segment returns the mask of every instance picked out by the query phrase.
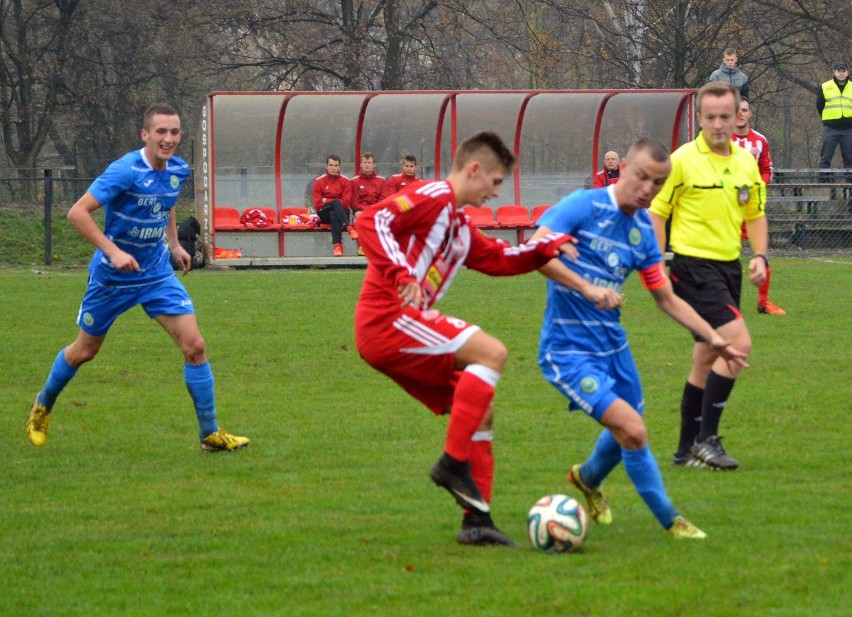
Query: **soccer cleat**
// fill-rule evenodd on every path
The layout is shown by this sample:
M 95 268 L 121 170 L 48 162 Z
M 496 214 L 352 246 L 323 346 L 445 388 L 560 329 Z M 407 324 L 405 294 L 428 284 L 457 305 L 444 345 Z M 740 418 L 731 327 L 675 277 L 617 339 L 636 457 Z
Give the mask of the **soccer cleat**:
M 463 526 L 457 537 L 458 544 L 485 546 L 488 545 L 495 545 L 511 547 L 516 546 L 516 543 L 504 533 L 493 525 L 488 526 Z
M 670 536 L 676 539 L 703 539 L 707 538 L 707 534 L 698 528 L 681 514 L 679 514 L 674 517 L 673 525 L 665 532 Z
M 697 459 L 704 463 L 709 469 L 726 471 L 734 470 L 739 466 L 738 462 L 727 454 L 721 443 L 722 437 L 716 436 L 711 436 L 703 441 L 697 442 L 691 447 L 691 454 Z
M 44 405 L 39 403 L 38 393 L 35 398 L 29 415 L 26 424 L 27 435 L 30 442 L 36 446 L 42 446 L 46 442 L 47 436 L 47 431 L 51 415 L 51 410 Z
M 215 432 L 208 435 L 202 439 L 200 443 L 202 450 L 209 452 L 234 451 L 245 447 L 249 444 L 250 439 L 246 437 L 233 435 L 220 428 Z
M 430 472 L 430 478 L 437 485 L 447 490 L 461 507 L 470 510 L 475 514 L 486 515 L 490 513 L 490 507 L 483 497 L 469 473 L 469 463 L 455 460 L 445 453 L 432 468 Z
M 460 544 L 485 546 L 486 545 L 496 545 L 512 547 L 516 546 L 515 542 L 495 526 L 491 518 L 490 514 L 479 514 L 471 512 L 466 512 L 463 518 L 461 530 L 457 536 L 457 540 Z
M 704 468 L 708 466 L 702 461 L 693 456 L 691 452 L 687 451 L 686 453 L 677 453 L 673 455 L 672 462 L 674 466 Z
M 354 241 L 358 239 L 358 234 L 353 225 L 352 227 L 351 225 L 347 227 L 347 231 L 351 239 Z
M 342 243 L 336 243 L 333 247 L 333 256 L 336 257 L 341 257 L 344 255 Z
M 587 513 L 596 523 L 607 525 L 612 524 L 612 513 L 607 500 L 600 490 L 589 488 L 582 480 L 580 474 L 580 464 L 575 464 L 567 474 L 567 480 L 583 493 L 587 503 Z
M 765 305 L 758 305 L 758 313 L 762 314 L 777 315 L 787 315 L 786 311 L 777 305 L 767 299 Z

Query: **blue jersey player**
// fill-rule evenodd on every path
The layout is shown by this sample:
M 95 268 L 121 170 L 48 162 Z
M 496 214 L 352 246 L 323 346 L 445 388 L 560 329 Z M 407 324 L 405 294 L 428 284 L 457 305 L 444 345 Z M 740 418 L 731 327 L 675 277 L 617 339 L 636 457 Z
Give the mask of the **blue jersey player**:
M 572 466 L 567 479 L 585 495 L 589 514 L 597 523 L 608 524 L 612 521 L 612 510 L 598 487 L 621 460 L 635 488 L 664 529 L 675 538 L 703 538 L 707 536 L 675 509 L 665 490 L 659 467 L 649 448 L 643 419 L 644 403 L 639 375 L 620 322 L 621 290 L 628 273 L 636 269 L 660 309 L 717 349 L 728 361 L 745 367 L 745 355 L 730 346 L 687 304 L 673 293 L 646 209 L 667 178 L 671 168 L 668 150 L 658 141 L 644 137 L 634 144 L 620 163 L 620 182 L 605 188 L 576 191 L 553 206 L 537 222 L 536 237 L 553 232 L 572 234 L 577 239 L 579 256 L 574 262 L 561 257 L 540 269 L 549 279 L 546 309 L 540 338 L 539 363 L 545 378 L 569 399 L 569 409 L 581 410 L 604 426 L 588 461 Z
M 58 353 L 42 390 L 36 396 L 26 425 L 29 442 L 39 447 L 45 443 L 52 409 L 58 396 L 80 367 L 97 355 L 110 328 L 117 317 L 138 304 L 164 328 L 180 348 L 184 356 L 184 378 L 196 410 L 201 448 L 206 451 L 229 451 L 245 447 L 250 439 L 229 434 L 217 426 L 213 377 L 191 299 L 170 265 L 170 251 L 186 275 L 192 259 L 178 241 L 174 207 L 182 185 L 190 173 L 189 165 L 174 155 L 182 136 L 180 119 L 173 107 L 158 103 L 145 111 L 141 136 L 145 146 L 112 163 L 69 211 L 68 218 L 81 235 L 97 248 L 89 265 L 89 282 L 76 320 L 80 328 L 77 338 Z M 91 214 L 102 206 L 105 211 L 105 223 L 102 231 Z

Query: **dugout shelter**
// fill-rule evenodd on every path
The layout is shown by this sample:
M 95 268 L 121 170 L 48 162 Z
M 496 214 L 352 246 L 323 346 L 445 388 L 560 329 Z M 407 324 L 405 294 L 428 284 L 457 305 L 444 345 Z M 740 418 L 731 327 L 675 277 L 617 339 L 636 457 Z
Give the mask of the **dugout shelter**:
M 399 91 L 341 92 L 214 92 L 209 94 L 199 116 L 199 146 L 195 150 L 195 208 L 208 254 L 213 257 L 215 249 L 237 250 L 254 265 L 272 265 L 294 259 L 318 262 L 330 256 L 329 231 L 300 227 L 290 215 L 309 205 L 312 181 L 324 173 L 328 155 L 338 154 L 344 176 L 356 175 L 362 152 L 371 152 L 375 158 L 377 172 L 386 177 L 399 172 L 403 155 L 415 154 L 420 178 L 441 179 L 449 173 L 455 148 L 465 137 L 482 130 L 494 130 L 514 151 L 519 161 L 497 201 L 488 205 L 497 217 L 483 216 L 480 226 L 488 233 L 517 243 L 528 237 L 534 209 L 554 203 L 574 189 L 591 185 L 591 177 L 601 168 L 604 152 L 615 149 L 622 157 L 631 143 L 640 136 L 656 137 L 674 149 L 694 137 L 692 90 L 588 90 L 580 91 Z M 239 217 L 252 208 L 264 209 L 272 223 L 260 229 L 240 225 Z M 347 255 L 355 255 L 355 246 L 345 237 Z

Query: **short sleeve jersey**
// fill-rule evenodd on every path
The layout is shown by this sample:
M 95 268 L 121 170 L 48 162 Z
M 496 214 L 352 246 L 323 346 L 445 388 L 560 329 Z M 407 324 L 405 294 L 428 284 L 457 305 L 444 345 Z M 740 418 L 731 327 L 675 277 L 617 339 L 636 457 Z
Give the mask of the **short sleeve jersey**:
M 665 219 L 671 218 L 670 246 L 675 253 L 687 256 L 722 261 L 732 261 L 739 258 L 741 250 L 741 229 L 743 221 L 752 221 L 765 215 L 766 186 L 761 178 L 758 166 L 751 153 L 731 143 L 729 156 L 721 156 L 711 151 L 701 132 L 696 139 L 683 145 L 672 154 L 672 171 L 651 206 L 651 211 Z
M 179 157 L 171 157 L 163 171 L 156 170 L 147 159 L 143 149 L 129 153 L 111 164 L 92 184 L 88 190 L 101 205 L 105 211 L 104 234 L 122 250 L 133 256 L 141 268 L 134 272 L 119 271 L 111 263 L 109 259 L 100 249 L 96 250 L 88 268 L 93 282 L 111 286 L 132 286 L 155 282 L 174 275 L 169 260 L 170 253 L 165 241 L 165 233 L 171 210 L 175 204 L 181 188 L 190 173 L 190 167 Z
M 537 224 L 555 232 L 571 234 L 578 240 L 577 249 L 580 255 L 575 262 L 563 256 L 562 263 L 594 285 L 610 288 L 620 293 L 625 280 L 631 271 L 650 268 L 660 263 L 662 258 L 647 211 L 639 210 L 632 216 L 625 214 L 616 204 L 613 185 L 605 188 L 578 190 L 561 200 L 543 214 Z M 620 310 L 601 310 L 576 291 L 549 280 L 546 306 L 539 350 L 541 356 L 551 351 L 605 354 L 619 350 L 627 344 L 626 334 L 620 323 Z

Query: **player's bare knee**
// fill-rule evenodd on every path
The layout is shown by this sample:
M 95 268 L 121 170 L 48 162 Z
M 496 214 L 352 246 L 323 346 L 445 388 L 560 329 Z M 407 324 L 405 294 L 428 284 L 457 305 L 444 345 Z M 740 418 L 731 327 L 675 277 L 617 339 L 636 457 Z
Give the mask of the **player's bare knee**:
M 488 355 L 488 362 L 491 367 L 500 372 L 502 371 L 508 359 L 508 350 L 502 342 L 494 338 L 494 343 L 489 346 Z
M 199 364 L 205 359 L 205 342 L 202 336 L 198 335 L 191 339 L 182 341 L 181 347 L 183 355 L 188 362 L 192 364 Z

